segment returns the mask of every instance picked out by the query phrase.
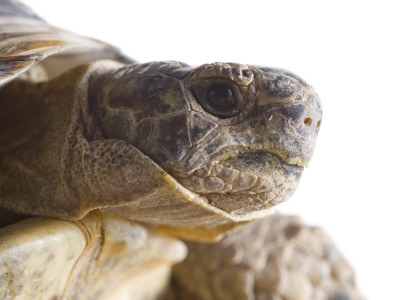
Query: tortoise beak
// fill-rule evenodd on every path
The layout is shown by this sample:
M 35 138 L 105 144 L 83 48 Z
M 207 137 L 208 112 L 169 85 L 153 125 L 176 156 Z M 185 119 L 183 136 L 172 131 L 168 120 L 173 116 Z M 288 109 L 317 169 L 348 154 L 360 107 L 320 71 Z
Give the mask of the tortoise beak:
M 278 69 L 261 68 L 262 72 L 259 73 L 257 103 L 257 107 L 254 114 L 255 118 L 254 126 L 256 134 L 260 141 L 268 152 L 279 157 L 287 164 L 304 167 L 308 166 L 312 156 L 322 117 L 322 112 L 321 103 L 318 96 L 310 86 L 297 76 L 289 72 Z

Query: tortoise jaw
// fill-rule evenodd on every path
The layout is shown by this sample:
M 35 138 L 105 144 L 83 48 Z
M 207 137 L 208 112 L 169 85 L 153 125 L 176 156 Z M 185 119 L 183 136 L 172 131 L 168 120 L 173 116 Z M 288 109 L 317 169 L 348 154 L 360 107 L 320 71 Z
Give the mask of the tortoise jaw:
M 247 155 L 251 157 L 258 156 L 263 157 L 268 160 L 279 160 L 282 164 L 291 165 L 304 168 L 309 166 L 308 165 L 309 160 L 305 157 L 301 156 L 297 156 L 293 157 L 285 154 L 285 153 L 277 151 L 273 151 L 269 149 L 266 149 L 263 145 L 259 145 L 259 147 L 250 146 L 248 147 L 244 146 L 237 149 L 231 149 L 231 151 L 220 151 L 226 153 L 221 155 L 214 159 L 212 163 L 218 162 L 222 162 L 226 160 L 230 161 L 229 160 L 233 158 L 242 156 L 243 155 Z
M 210 204 L 227 212 L 233 215 L 242 215 L 271 207 L 285 200 L 291 196 L 295 190 L 300 179 L 304 167 L 296 164 L 288 164 L 276 155 L 260 151 L 243 151 L 238 153 L 232 152 L 219 157 L 219 160 L 215 160 L 188 176 L 176 178 L 184 187 L 207 198 Z

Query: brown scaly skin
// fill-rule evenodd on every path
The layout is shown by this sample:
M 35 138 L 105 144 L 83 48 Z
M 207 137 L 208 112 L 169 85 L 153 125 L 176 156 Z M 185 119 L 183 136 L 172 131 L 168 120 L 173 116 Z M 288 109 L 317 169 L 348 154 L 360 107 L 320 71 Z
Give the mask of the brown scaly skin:
M 168 62 L 119 66 L 99 65 L 78 67 L 51 81 L 37 84 L 15 81 L 2 90 L 2 126 L 10 128 L 2 137 L 0 192 L 2 206 L 25 214 L 48 215 L 68 219 L 79 219 L 92 209 L 115 206 L 111 212 L 138 220 L 131 213 L 136 202 L 159 189 L 164 189 L 162 195 L 169 193 L 168 202 L 176 190 L 176 185 L 182 184 L 183 194 L 188 190 L 196 197 L 204 200 L 206 206 L 234 217 L 264 210 L 286 199 L 294 192 L 304 167 L 311 158 L 321 118 L 321 108 L 319 100 L 312 88 L 293 74 L 280 70 L 236 64 L 215 63 L 193 68 L 181 63 Z M 215 89 L 233 93 L 232 108 L 222 106 L 216 113 L 207 101 L 218 101 L 211 96 Z M 15 113 L 27 115 L 24 130 L 14 133 L 11 123 Z M 150 223 L 171 225 L 171 221 L 156 216 L 148 219 L 138 219 Z M 153 202 L 160 206 L 160 196 L 155 199 L 146 199 L 148 205 Z M 166 178 L 177 181 L 170 188 Z M 33 117 L 29 112 L 33 109 L 39 110 Z
M 363 298 L 355 286 L 354 272 L 332 241 L 321 228 L 305 226 L 298 217 L 274 215 L 236 228 L 218 243 L 207 243 L 187 242 L 188 256 L 184 262 L 174 266 L 172 282 L 167 299 L 182 300 L 186 299 L 199 300 L 223 300 L 227 299 L 246 300 L 362 300 Z
M 212 205 L 230 213 L 238 215 L 272 206 L 286 199 L 293 193 L 304 167 L 311 158 L 321 118 L 321 106 L 318 97 L 309 85 L 293 74 L 282 70 L 231 63 L 213 63 L 194 68 L 181 63 L 155 63 L 127 66 L 112 75 L 106 74 L 94 84 L 97 92 L 93 105 L 97 110 L 98 123 L 105 138 L 119 138 L 134 146 L 147 155 L 188 189 L 206 197 Z M 231 88 L 243 107 L 231 115 L 221 116 L 207 108 L 207 88 L 216 84 Z

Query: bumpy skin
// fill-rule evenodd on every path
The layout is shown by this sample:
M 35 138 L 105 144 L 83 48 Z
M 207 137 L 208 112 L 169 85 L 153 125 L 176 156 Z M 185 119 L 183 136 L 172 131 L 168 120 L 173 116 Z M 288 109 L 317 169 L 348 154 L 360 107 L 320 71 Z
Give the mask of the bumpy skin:
M 78 67 L 48 82 L 33 84 L 24 80 L 12 82 L 1 90 L 2 127 L 9 129 L 2 132 L 0 148 L 1 152 L 0 194 L 2 207 L 28 214 L 46 215 L 69 219 L 79 219 L 92 209 L 113 206 L 108 211 L 133 219 L 155 224 L 180 225 L 219 225 L 224 219 L 239 221 L 253 218 L 252 213 L 264 210 L 286 199 L 294 192 L 303 169 L 311 157 L 321 118 L 321 106 L 317 96 L 310 86 L 294 75 L 285 71 L 246 65 L 217 63 L 193 68 L 181 63 L 161 62 L 123 66 L 115 63 L 100 63 Z M 206 93 L 216 85 L 220 89 L 230 89 L 235 102 L 232 116 L 222 117 L 206 108 L 211 96 Z M 21 120 L 19 129 L 12 126 L 16 117 Z M 181 223 L 175 217 L 182 214 Z M 161 215 L 157 214 L 157 208 L 162 208 Z M 177 198 L 177 188 L 182 196 Z M 32 116 L 32 109 L 38 112 Z
M 304 225 L 297 217 L 275 215 L 238 227 L 222 240 L 215 244 L 191 242 L 187 243 L 189 254 L 185 261 L 173 267 L 173 279 L 168 299 L 219 300 L 231 299 L 244 300 L 359 300 L 363 299 L 356 287 L 354 281 L 354 272 L 347 262 L 330 239 L 322 229 Z
M 99 108 L 98 116 L 103 116 L 99 123 L 105 138 L 118 138 L 128 142 L 150 157 L 168 173 L 174 176 L 184 187 L 207 198 L 210 204 L 234 215 L 239 215 L 269 207 L 287 198 L 294 190 L 303 168 L 311 158 L 321 116 L 321 107 L 318 97 L 309 85 L 291 73 L 281 70 L 230 63 L 207 64 L 194 69 L 182 63 L 156 63 L 129 66 L 117 71 L 115 75 L 98 79 L 94 85 L 105 86 L 95 98 L 95 108 Z M 222 83 L 230 87 L 244 103 L 239 112 L 231 117 L 221 117 L 207 110 L 202 92 L 215 83 Z
M 231 63 L 217 63 L 194 67 L 178 62 L 158 62 L 128 65 L 115 48 L 100 42 L 78 36 L 47 24 L 27 8 L 12 0 L 5 0 L 0 7 L 0 86 L 0 167 L 0 207 L 23 214 L 56 217 L 71 220 L 80 219 L 92 210 L 100 208 L 108 212 L 150 224 L 190 228 L 201 226 L 219 228 L 229 223 L 255 219 L 269 214 L 268 208 L 288 198 L 295 190 L 303 169 L 311 158 L 321 118 L 321 107 L 318 97 L 309 85 L 295 75 L 282 70 Z M 111 57 L 111 61 L 100 60 Z

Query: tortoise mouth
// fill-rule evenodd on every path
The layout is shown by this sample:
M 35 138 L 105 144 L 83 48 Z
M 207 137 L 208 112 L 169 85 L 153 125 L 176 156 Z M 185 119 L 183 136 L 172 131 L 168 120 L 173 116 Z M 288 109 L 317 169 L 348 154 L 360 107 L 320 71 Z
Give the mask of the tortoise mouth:
M 300 179 L 304 167 L 292 164 L 287 164 L 279 156 L 263 151 L 245 151 L 240 153 L 231 152 L 218 157 L 218 160 L 214 160 L 187 177 L 175 177 L 184 187 L 207 198 L 210 204 L 227 212 L 233 214 L 241 215 L 254 211 L 271 207 L 285 200 L 292 195 Z
M 279 161 L 283 164 L 296 166 L 301 167 L 307 167 L 307 157 L 300 155 L 295 156 L 291 155 L 285 151 L 284 147 L 279 147 L 279 145 L 275 145 L 278 149 L 273 150 L 267 145 L 261 144 L 245 145 L 233 145 L 227 146 L 223 148 L 212 154 L 211 159 L 212 162 L 220 162 L 228 160 L 232 158 L 242 158 L 247 156 L 249 162 L 268 160 L 275 160 Z

